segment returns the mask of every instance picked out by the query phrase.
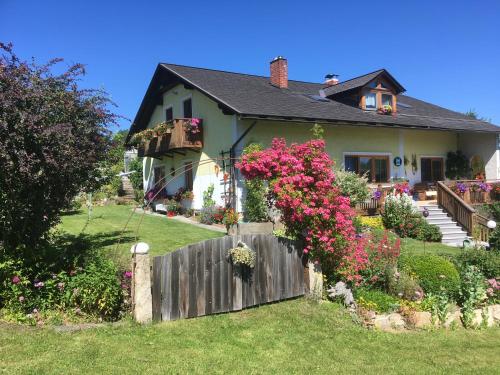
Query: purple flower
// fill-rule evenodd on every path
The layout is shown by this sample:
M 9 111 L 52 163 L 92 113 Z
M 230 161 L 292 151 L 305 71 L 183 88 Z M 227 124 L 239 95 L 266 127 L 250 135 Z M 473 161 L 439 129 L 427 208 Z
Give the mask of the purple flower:
M 479 184 L 480 191 L 481 189 L 483 192 L 487 192 L 491 191 L 492 188 L 490 184 L 483 182 Z
M 132 278 L 132 272 L 130 271 L 125 271 L 123 274 L 124 277 L 129 279 Z
M 378 190 L 377 190 L 373 193 L 373 197 L 375 200 L 379 200 L 381 198 L 382 194 L 382 192 Z
M 456 184 L 456 190 L 461 193 L 463 194 L 463 193 L 467 192 L 468 188 L 466 184 L 460 182 Z
M 16 277 L 15 275 L 12 279 L 12 283 L 14 284 L 18 284 L 21 280 L 20 277 L 16 275 Z

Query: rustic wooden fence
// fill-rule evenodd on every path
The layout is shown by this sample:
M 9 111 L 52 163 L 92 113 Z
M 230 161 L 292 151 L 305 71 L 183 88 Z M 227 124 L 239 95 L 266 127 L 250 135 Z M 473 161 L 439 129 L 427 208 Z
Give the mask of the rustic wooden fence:
M 152 269 L 153 320 L 172 320 L 240 310 L 248 307 L 304 295 L 305 291 L 304 276 L 304 261 L 301 247 L 292 241 L 280 239 L 271 235 L 258 234 L 254 235 L 228 236 L 209 240 L 184 247 L 166 255 L 154 257 Z M 228 250 L 236 246 L 240 240 L 256 252 L 256 263 L 254 269 L 233 265 L 228 256 Z

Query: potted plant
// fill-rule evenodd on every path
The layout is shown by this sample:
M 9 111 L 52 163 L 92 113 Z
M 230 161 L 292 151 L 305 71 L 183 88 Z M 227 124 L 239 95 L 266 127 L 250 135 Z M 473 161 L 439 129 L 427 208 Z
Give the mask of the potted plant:
M 243 242 L 239 241 L 236 247 L 229 250 L 228 255 L 232 263 L 237 266 L 244 267 L 251 269 L 255 268 L 255 264 L 256 256 L 255 251 L 250 248 Z
M 391 115 L 393 111 L 392 106 L 388 105 L 384 105 L 378 109 L 378 113 L 386 115 Z
M 226 227 L 227 233 L 229 234 L 231 227 L 237 224 L 239 219 L 239 215 L 231 208 L 229 208 L 225 210 L 223 218 L 223 223 Z
M 165 201 L 165 205 L 168 218 L 169 217 L 171 217 L 176 216 L 179 211 L 179 203 L 174 199 L 169 199 Z

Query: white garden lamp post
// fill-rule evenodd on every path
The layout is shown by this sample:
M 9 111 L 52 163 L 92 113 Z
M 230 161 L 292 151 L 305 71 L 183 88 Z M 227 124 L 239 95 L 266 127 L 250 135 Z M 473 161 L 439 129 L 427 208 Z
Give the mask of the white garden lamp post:
M 487 227 L 490 229 L 495 229 L 497 225 L 497 223 L 493 220 L 489 220 L 487 223 Z

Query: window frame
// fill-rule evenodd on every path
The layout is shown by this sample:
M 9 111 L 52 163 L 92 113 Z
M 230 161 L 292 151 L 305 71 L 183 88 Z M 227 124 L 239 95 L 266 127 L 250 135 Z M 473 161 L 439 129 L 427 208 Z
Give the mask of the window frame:
M 369 111 L 376 111 L 383 107 L 382 95 L 388 95 L 392 96 L 391 101 L 391 106 L 393 114 L 397 111 L 397 97 L 392 90 L 388 88 L 389 85 L 385 84 L 383 80 L 381 79 L 372 81 L 365 85 L 361 93 L 360 107 L 364 110 Z M 368 95 L 375 95 L 375 108 L 366 106 L 367 99 L 366 101 Z
M 181 103 L 182 105 L 182 112 L 183 118 L 193 118 L 193 104 L 192 95 L 190 95 L 182 99 Z M 185 107 L 184 105 L 186 101 L 190 101 L 191 103 L 191 116 L 189 117 L 187 117 L 185 111 Z
M 444 172 L 445 162 L 445 158 L 441 156 L 421 156 L 420 159 L 420 170 L 421 168 L 420 178 L 421 182 L 430 183 L 435 183 L 435 182 L 443 180 L 445 177 Z M 423 171 L 422 162 L 425 158 L 425 160 L 430 160 L 431 176 L 431 180 L 429 181 L 423 179 Z M 439 160 L 441 163 L 441 169 L 440 173 L 441 179 L 434 179 L 434 172 L 432 166 L 432 161 L 436 161 L 434 160 Z
M 359 169 L 360 158 L 371 158 L 370 165 L 370 172 L 371 180 L 367 181 L 370 183 L 385 183 L 390 182 L 391 174 L 391 165 L 390 161 L 391 159 L 391 154 L 383 153 L 363 153 L 344 153 L 343 156 L 344 168 L 346 171 L 345 165 L 346 157 L 352 157 L 357 158 L 356 165 L 356 169 L 354 172 L 359 175 L 362 176 Z M 375 160 L 385 160 L 386 164 L 387 178 L 386 180 L 376 181 L 376 177 Z
M 173 105 L 168 105 L 165 109 L 165 120 L 166 122 L 171 121 L 174 119 L 174 114 Z M 172 116 L 172 117 L 169 121 L 167 114 L 167 113 L 170 109 L 171 110 Z

